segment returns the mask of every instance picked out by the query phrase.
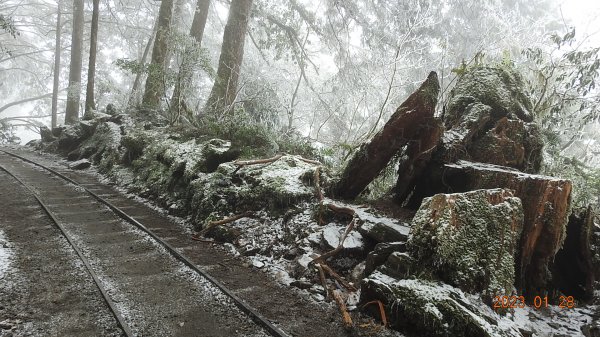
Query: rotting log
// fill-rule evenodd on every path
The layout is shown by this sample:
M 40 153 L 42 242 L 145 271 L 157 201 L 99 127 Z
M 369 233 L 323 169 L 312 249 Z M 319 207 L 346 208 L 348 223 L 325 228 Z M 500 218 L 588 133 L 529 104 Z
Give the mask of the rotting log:
M 522 200 L 524 215 L 524 225 L 517 253 L 517 287 L 525 297 L 531 298 L 545 295 L 552 287 L 551 264 L 556 254 L 562 245 L 565 238 L 565 228 L 570 209 L 572 183 L 568 180 L 545 176 L 528 174 L 509 168 L 488 164 L 474 163 L 461 160 L 454 164 L 445 164 L 428 168 L 422 179 L 417 185 L 408 203 L 411 206 L 418 206 L 423 198 L 439 193 L 445 193 L 464 192 L 479 189 L 504 188 L 513 190 L 515 196 Z
M 333 189 L 335 196 L 345 199 L 352 199 L 358 196 L 377 175 L 384 169 L 395 154 L 411 141 L 419 139 L 419 132 L 423 125 L 428 125 L 433 118 L 440 86 L 436 72 L 431 72 L 422 85 L 401 104 L 385 125 L 369 142 L 362 144 L 344 169 L 340 179 Z
M 577 299 L 583 301 L 588 301 L 593 298 L 595 277 L 592 258 L 592 251 L 590 242 L 594 224 L 594 213 L 591 206 L 581 211 L 575 211 L 570 215 L 566 231 L 566 238 L 563 246 L 556 255 L 552 269 L 555 283 L 559 291 L 566 296 L 573 296 Z

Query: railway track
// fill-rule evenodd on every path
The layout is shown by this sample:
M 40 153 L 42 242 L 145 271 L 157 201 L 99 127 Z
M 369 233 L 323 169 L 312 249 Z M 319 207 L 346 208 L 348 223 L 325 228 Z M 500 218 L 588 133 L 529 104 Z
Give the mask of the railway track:
M 0 169 L 20 183 L 37 201 L 40 206 L 66 239 L 89 273 L 120 328 L 126 336 L 176 335 L 245 336 L 289 336 L 264 317 L 220 282 L 198 267 L 169 243 L 101 195 L 91 190 L 83 184 L 50 167 L 12 152 L 0 149 Z

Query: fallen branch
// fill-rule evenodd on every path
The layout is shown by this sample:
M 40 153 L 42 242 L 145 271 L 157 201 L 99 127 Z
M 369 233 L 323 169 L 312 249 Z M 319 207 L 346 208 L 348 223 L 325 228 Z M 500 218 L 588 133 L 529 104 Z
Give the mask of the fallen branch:
M 382 302 L 378 300 L 374 300 L 366 303 L 362 306 L 363 310 L 367 305 L 374 304 L 378 304 L 379 309 L 380 313 L 381 320 L 383 324 L 384 327 L 387 327 L 388 324 L 385 311 L 385 308 Z
M 326 300 L 329 300 L 330 296 L 326 280 L 325 275 L 325 274 L 321 265 L 317 263 L 316 266 L 318 270 L 319 274 L 320 280 L 324 289 L 325 293 Z
M 244 166 L 270 163 L 274 162 L 281 158 L 284 154 L 279 154 L 271 158 L 254 160 L 242 161 L 234 161 L 233 164 L 241 167 Z
M 336 302 L 341 313 L 343 318 L 343 323 L 344 327 L 346 330 L 350 330 L 352 328 L 353 324 L 352 319 L 347 309 L 339 290 L 335 289 L 331 289 L 332 296 Z
M 318 161 L 307 159 L 301 156 L 294 156 L 298 159 L 304 162 L 315 165 L 323 165 Z
M 338 281 L 341 285 L 349 291 L 353 292 L 357 292 L 357 288 L 352 285 L 344 279 L 327 265 L 324 261 L 320 260 L 319 263 L 323 269 L 325 271 L 333 278 Z
M 232 222 L 245 217 L 250 217 L 253 213 L 248 211 L 244 213 L 236 215 L 217 221 L 212 221 L 207 224 L 207 226 L 198 233 L 199 236 L 203 236 L 211 229 L 218 226 Z
M 348 235 L 354 228 L 356 222 L 356 218 L 354 217 L 350 223 L 347 226 L 344 232 L 339 241 L 338 246 L 334 249 L 319 256 L 313 259 L 313 261 L 321 260 L 324 261 L 328 258 L 333 256 L 339 253 L 343 248 L 343 244 Z

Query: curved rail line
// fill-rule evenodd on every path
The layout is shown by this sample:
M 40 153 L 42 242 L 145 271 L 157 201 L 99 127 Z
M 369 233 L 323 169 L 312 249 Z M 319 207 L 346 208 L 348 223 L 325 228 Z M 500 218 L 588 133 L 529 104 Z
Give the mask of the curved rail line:
M 196 266 L 193 262 L 179 252 L 168 243 L 163 240 L 141 223 L 133 218 L 111 203 L 90 190 L 76 181 L 53 169 L 17 154 L 4 150 L 0 150 L 3 153 L 39 167 L 61 178 L 66 181 L 83 189 L 94 198 L 107 206 L 117 215 L 146 233 L 162 246 L 178 260 L 206 279 L 222 291 L 226 295 L 231 298 L 235 305 L 243 312 L 252 318 L 253 321 L 262 327 L 275 337 L 288 337 L 290 336 L 274 325 L 248 304 L 246 303 L 220 282 L 204 271 Z M 65 236 L 67 236 L 58 223 L 56 218 L 51 214 L 47 208 L 34 192 L 15 176 L 4 168 L 0 166 L 5 171 L 16 179 L 31 191 L 47 213 L 51 216 L 53 220 L 59 227 Z M 93 276 L 96 283 L 101 290 L 105 299 L 121 325 L 123 320 L 118 318 L 112 300 L 109 300 L 106 294 L 102 289 L 97 278 Z M 82 255 L 76 247 L 71 244 L 82 258 L 83 259 Z M 90 273 L 94 274 L 86 263 Z M 133 334 L 128 334 L 125 332 L 128 336 L 133 336 Z M 67 238 L 70 244 L 72 242 Z
M 50 218 L 82 261 L 86 269 L 92 278 L 97 287 L 101 293 L 104 300 L 109 307 L 110 311 L 117 321 L 119 326 L 127 337 L 131 337 L 135 336 L 131 329 L 117 309 L 115 304 L 108 294 L 107 290 L 102 285 L 97 275 L 93 270 L 87 258 L 83 255 L 81 251 L 73 242 L 72 238 L 67 233 L 54 214 L 49 209 L 36 192 L 22 181 L 21 179 L 11 172 L 4 166 L 0 165 L 0 170 L 5 172 L 23 186 L 36 200 L 43 210 Z

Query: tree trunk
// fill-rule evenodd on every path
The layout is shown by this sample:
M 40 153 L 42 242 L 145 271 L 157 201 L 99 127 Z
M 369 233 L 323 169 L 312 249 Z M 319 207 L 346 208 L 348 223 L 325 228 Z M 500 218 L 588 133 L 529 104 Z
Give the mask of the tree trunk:
M 139 88 L 143 72 L 141 71 L 136 74 L 136 75 L 129 98 L 128 102 L 128 106 L 130 107 L 138 104 L 139 100 L 138 96 L 139 96 L 138 90 Z M 152 46 L 156 35 L 157 27 L 157 22 L 155 22 L 154 26 L 150 35 L 147 43 L 145 47 L 140 61 L 139 62 L 142 67 L 144 67 L 146 62 L 147 57 Z
M 179 116 L 186 105 L 182 86 L 192 85 L 191 84 L 193 73 L 193 65 L 195 58 L 189 55 L 192 51 L 187 48 L 184 52 L 182 63 L 180 67 L 179 72 L 171 100 L 171 108 L 173 113 Z M 197 44 L 198 49 L 201 45 L 204 31 L 207 20 L 208 12 L 210 4 L 210 0 L 198 0 L 190 32 L 190 36 L 194 38 Z
M 352 199 L 358 196 L 367 186 L 388 164 L 391 159 L 408 143 L 419 139 L 419 130 L 427 125 L 431 125 L 439 91 L 439 84 L 436 72 L 431 72 L 425 82 L 412 94 L 400 106 L 381 130 L 367 143 L 362 144 L 360 148 L 346 166 L 339 181 L 334 188 L 334 195 L 346 199 Z
M 85 113 L 84 117 L 91 117 L 91 113 L 95 108 L 94 90 L 95 82 L 95 71 L 96 65 L 97 45 L 98 25 L 99 9 L 99 0 L 93 0 L 93 9 L 91 27 L 90 49 L 89 56 L 88 72 L 86 94 Z
M 224 31 L 222 47 L 219 62 L 216 79 L 206 104 L 205 109 L 208 113 L 214 114 L 229 111 L 236 97 L 241 65 L 243 59 L 245 38 L 252 4 L 252 0 L 232 0 L 226 25 Z
M 572 185 L 570 181 L 546 176 L 526 174 L 507 167 L 486 164 L 469 162 L 460 160 L 455 164 L 442 164 L 438 166 L 431 165 L 423 175 L 423 179 L 418 183 L 409 202 L 411 206 L 419 206 L 423 197 L 441 193 L 465 192 L 480 189 L 503 188 L 514 190 L 514 195 L 522 200 L 524 215 L 524 226 L 519 245 L 517 261 L 517 287 L 522 295 L 530 299 L 536 296 L 545 296 L 548 291 L 553 289 L 551 270 L 551 264 L 556 254 L 561 247 L 565 237 L 565 229 L 569 213 Z
M 71 56 L 69 76 L 69 85 L 67 97 L 67 102 L 65 118 L 65 124 L 74 124 L 79 118 L 79 108 L 81 89 L 82 54 L 84 19 L 84 4 L 83 0 L 73 0 L 73 27 L 71 47 Z
M 51 128 L 55 128 L 57 125 L 58 101 L 58 94 L 60 82 L 60 73 L 61 43 L 62 24 L 61 19 L 61 11 L 60 0 L 57 3 L 57 21 L 56 25 L 55 48 L 55 55 L 53 73 L 53 88 L 52 97 L 51 120 Z
M 168 42 L 168 34 L 169 34 L 173 8 L 173 0 L 162 0 L 157 21 L 158 23 L 156 37 L 152 53 L 151 61 L 146 82 L 142 105 L 152 109 L 156 109 L 160 107 L 160 100 L 164 95 L 165 87 L 164 78 L 166 70 L 166 66 Z

